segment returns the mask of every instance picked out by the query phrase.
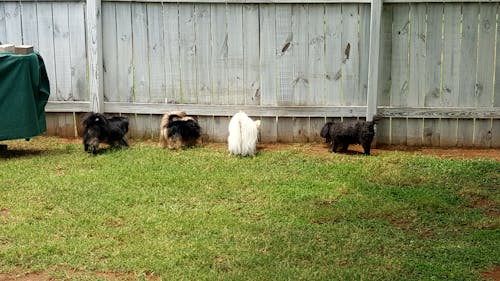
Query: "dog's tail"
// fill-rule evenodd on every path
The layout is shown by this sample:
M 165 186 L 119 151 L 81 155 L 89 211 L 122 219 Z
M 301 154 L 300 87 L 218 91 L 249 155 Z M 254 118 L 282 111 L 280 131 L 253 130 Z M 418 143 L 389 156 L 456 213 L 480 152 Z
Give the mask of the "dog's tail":
M 228 150 L 232 153 L 236 155 L 238 155 L 242 153 L 242 127 L 240 115 L 236 114 L 230 121 L 228 131 L 229 131 L 228 142 Z

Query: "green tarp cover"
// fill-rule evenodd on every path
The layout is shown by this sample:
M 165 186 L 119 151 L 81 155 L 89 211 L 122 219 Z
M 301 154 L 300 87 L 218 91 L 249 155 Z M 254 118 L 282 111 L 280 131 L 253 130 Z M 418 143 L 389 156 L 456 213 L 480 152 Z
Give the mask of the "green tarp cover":
M 25 55 L 20 55 L 4 52 L 0 54 L 0 140 L 27 138 L 39 135 L 46 130 L 45 106 L 50 94 L 50 87 L 43 59 L 36 53 Z

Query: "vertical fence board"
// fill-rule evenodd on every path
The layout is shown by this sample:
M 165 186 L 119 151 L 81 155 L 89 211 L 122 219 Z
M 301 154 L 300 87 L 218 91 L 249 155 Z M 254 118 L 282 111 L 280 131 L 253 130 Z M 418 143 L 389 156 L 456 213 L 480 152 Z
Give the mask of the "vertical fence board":
M 295 105 L 305 105 L 310 104 L 309 100 L 309 86 L 310 86 L 307 75 L 309 71 L 309 52 L 308 13 L 309 8 L 308 5 L 300 4 L 292 6 L 292 13 L 293 15 L 292 22 L 293 44 L 292 42 L 293 51 L 293 66 L 292 89 L 293 100 Z
M 173 103 L 181 102 L 180 83 L 181 79 L 180 64 L 180 45 L 179 28 L 180 24 L 178 14 L 179 4 L 175 3 L 167 3 L 163 5 L 164 29 L 165 62 L 166 102 Z
M 420 107 L 424 105 L 424 95 L 425 75 L 417 75 L 420 73 L 425 73 L 425 69 L 426 47 L 425 43 L 426 29 L 426 3 L 410 4 L 410 37 L 409 60 L 409 72 L 411 79 L 409 79 L 409 92 L 407 98 L 407 105 L 411 107 Z M 408 119 L 407 124 L 407 145 L 417 146 L 422 144 L 423 129 L 422 126 L 424 120 L 418 119 Z M 441 21 L 438 26 L 432 28 L 441 28 Z
M 294 138 L 294 118 L 290 117 L 278 117 L 277 120 L 277 142 L 282 142 L 284 143 L 289 142 L 293 142 Z
M 426 48 L 425 53 L 425 71 L 423 72 L 424 82 L 422 89 L 424 96 L 424 105 L 434 107 L 439 106 L 441 91 L 441 67 L 442 37 L 442 30 L 443 4 L 433 4 L 429 3 L 427 6 L 427 20 L 425 40 L 425 44 Z M 440 142 L 440 119 L 425 119 L 423 126 L 423 131 L 422 144 L 426 146 L 439 146 Z
M 368 76 L 369 61 L 370 39 L 371 8 L 369 4 L 360 4 L 359 9 L 359 65 L 360 63 L 359 72 L 359 87 L 358 85 L 359 96 L 356 105 L 367 105 Z
M 423 105 L 433 107 L 439 106 L 441 93 L 441 51 L 447 52 L 446 48 L 442 49 L 442 30 L 443 4 L 427 4 L 427 33 L 421 37 L 425 37 L 425 60 L 423 63 L 425 69 L 421 69 L 423 75 L 423 80 L 415 80 L 415 83 L 411 82 L 418 75 L 416 72 L 411 76 L 410 85 L 424 82 L 422 91 L 425 93 Z M 418 88 L 410 87 L 410 90 L 414 90 L 409 94 L 418 94 Z
M 227 4 L 227 42 L 228 56 L 227 60 L 228 86 L 229 104 L 235 104 L 240 105 L 244 104 L 243 75 L 243 30 L 242 24 L 243 20 L 243 12 L 242 5 L 236 4 Z
M 278 136 L 277 117 L 261 117 L 261 138 L 262 142 L 276 142 L 278 138 Z
M 308 45 L 309 55 L 308 53 L 309 61 L 308 81 L 309 85 L 309 95 L 308 102 L 312 105 L 319 105 L 324 104 L 325 98 L 325 88 L 324 84 L 325 68 L 325 45 L 324 22 L 325 11 L 324 4 L 314 4 L 309 7 L 308 16 L 308 29 L 309 36 Z
M 392 55 L 391 57 L 392 49 L 392 27 L 393 9 L 394 5 L 387 4 L 383 5 L 382 12 L 380 44 L 381 44 L 380 56 L 379 75 L 379 81 L 378 100 L 377 104 L 380 106 L 389 106 L 391 98 L 391 67 Z M 387 143 L 385 139 L 379 138 L 383 143 Z
M 69 15 L 69 20 L 70 55 L 71 69 L 71 79 L 72 95 L 74 100 L 85 101 L 89 101 L 89 95 L 86 82 L 87 72 L 87 65 L 85 43 L 85 3 L 68 3 Z
M 460 42 L 461 4 L 451 3 L 444 5 L 444 32 L 443 65 L 443 80 L 441 104 L 443 106 L 450 106 L 455 107 L 459 105 L 459 95 L 460 77 L 459 73 L 460 65 Z
M 478 59 L 477 57 L 478 65 L 476 82 L 477 86 L 476 99 L 476 103 L 478 107 L 491 107 L 493 90 L 493 85 L 494 59 L 495 42 L 496 28 L 496 11 L 497 3 L 480 3 L 480 17 L 478 41 Z
M 226 26 L 227 23 L 226 18 L 226 4 L 213 4 L 211 12 L 212 44 L 212 60 L 213 82 L 213 99 L 212 104 L 228 104 L 228 75 L 227 70 L 228 48 L 228 38 Z
M 35 51 L 39 50 L 38 49 L 38 43 L 37 20 L 37 14 L 36 3 L 28 2 L 24 2 L 26 3 L 21 3 L 21 7 L 22 15 L 21 13 L 22 27 L 22 37 L 23 44 L 28 45 L 33 45 Z M 0 34 L 0 42 L 2 40 Z M 0 9 L 1 12 L 1 6 Z M 1 27 L 1 21 L 0 24 Z
M 460 34 L 461 12 L 461 4 L 454 4 L 451 3 L 444 5 L 444 33 L 443 62 L 442 71 L 443 75 L 442 82 L 443 83 L 441 95 L 440 105 L 445 106 L 450 106 L 455 107 L 459 105 L 459 93 L 460 77 L 459 73 L 460 61 Z M 441 119 L 440 135 L 441 135 L 440 145 L 449 147 L 456 146 L 458 140 L 457 139 L 458 119 Z
M 116 22 L 117 42 L 117 56 L 119 64 L 117 76 L 118 81 L 119 81 L 117 89 L 118 93 L 118 101 L 131 102 L 134 100 L 134 79 L 133 62 L 132 19 L 132 9 L 130 3 L 116 3 L 116 16 L 117 24 Z
M 309 117 L 309 125 L 310 129 L 308 139 L 311 142 L 315 142 L 324 143 L 325 139 L 320 136 L 320 132 L 325 123 L 325 118 L 315 118 L 311 117 L 310 119 Z
M 409 5 L 405 4 L 403 5 L 395 5 L 393 11 L 392 49 L 391 78 L 392 78 L 390 104 L 396 107 L 403 107 L 407 105 L 408 87 L 408 80 L 409 76 L 408 69 L 408 51 L 409 29 Z M 406 119 L 398 119 L 392 118 L 390 123 L 391 125 L 391 144 L 406 144 Z
M 285 106 L 293 104 L 293 92 L 292 88 L 293 76 L 293 53 L 294 55 L 293 45 L 294 35 L 292 31 L 292 5 L 280 5 L 276 7 L 276 39 L 277 61 L 278 96 L 277 104 Z
M 276 15 L 276 5 L 270 5 L 262 4 L 260 7 L 260 30 L 261 68 L 261 105 L 276 105 L 277 93 L 277 89 L 276 80 L 277 82 L 276 71 L 277 66 L 276 57 L 276 27 L 275 23 Z
M 471 147 L 473 143 L 474 121 L 473 119 L 461 119 L 463 120 L 459 120 L 458 124 L 457 135 L 457 146 L 460 147 Z
M 210 138 L 214 136 L 213 121 L 213 116 L 197 116 L 197 121 L 201 128 L 201 138 L 203 143 L 207 142 L 212 140 Z
M 211 57 L 212 52 L 211 31 L 211 4 L 196 4 L 196 53 L 197 89 L 199 97 L 198 102 L 202 104 L 210 104 L 212 101 L 212 80 Z
M 342 46 L 344 55 L 343 60 L 343 70 L 342 72 L 344 105 L 356 105 L 358 100 L 360 99 L 358 83 L 359 77 L 359 63 L 358 24 L 358 12 L 359 4 L 342 4 L 342 17 L 343 21 L 342 40 Z
M 132 6 L 132 35 L 134 71 L 134 102 L 149 102 L 150 100 L 149 58 L 148 53 L 148 32 L 147 25 L 148 27 L 147 7 L 145 3 L 137 3 Z M 136 119 L 142 122 L 143 118 L 139 117 Z
M 230 119 L 229 117 L 225 116 L 221 116 L 219 117 L 214 117 L 213 126 L 214 134 L 213 138 L 212 138 L 214 142 L 227 142 L 228 132 L 228 127 Z M 255 120 L 253 117 L 252 118 Z
M 459 95 L 460 105 L 469 107 L 475 106 L 475 100 L 474 100 L 476 89 L 476 81 L 477 55 L 478 25 L 479 4 L 475 3 L 464 3 L 462 10 L 463 15 L 462 22 L 462 30 L 460 56 L 460 76 Z
M 500 120 L 496 119 L 493 119 L 492 122 L 492 136 L 491 147 L 496 148 L 500 148 Z
M 50 85 L 51 93 L 48 99 L 52 101 L 57 100 L 56 94 L 52 94 L 56 88 L 55 85 L 56 85 L 55 64 L 54 43 L 52 15 L 52 3 L 38 3 L 37 6 L 38 25 L 39 41 L 39 51 L 44 60 Z
M 337 4 L 338 5 L 326 5 L 325 10 L 325 68 L 325 79 L 326 98 L 325 105 L 342 105 L 342 68 L 341 68 L 343 56 L 343 51 L 341 37 L 342 28 L 341 5 Z
M 102 4 L 103 26 L 103 33 L 107 35 L 103 37 L 103 88 L 105 101 L 115 102 L 120 101 L 120 94 L 118 91 L 118 86 L 124 81 L 120 81 L 117 76 L 120 67 L 119 64 L 119 59 L 117 55 L 118 51 L 117 43 L 118 43 L 116 11 L 116 3 L 110 2 L 105 2 Z
M 5 17 L 6 35 L 6 43 L 13 44 L 22 44 L 22 40 L 21 17 L 21 7 L 20 3 L 16 2 L 6 2 L 4 8 Z
M 54 38 L 55 65 L 56 74 L 57 78 L 56 83 L 56 88 L 52 90 L 52 94 L 56 94 L 58 100 L 73 100 L 71 92 L 71 70 L 70 53 L 69 30 L 68 22 L 70 21 L 68 13 L 68 5 L 65 3 L 54 3 L 53 8 Z
M 293 119 L 293 137 L 292 141 L 295 142 L 307 142 L 310 140 L 310 136 L 314 136 L 314 132 L 311 132 L 310 122 L 310 118 L 296 117 L 294 118 Z
M 477 87 L 476 98 L 476 105 L 479 107 L 491 108 L 493 101 L 494 65 L 495 61 L 493 60 L 495 48 L 496 22 L 497 3 L 480 3 L 480 17 L 478 41 L 478 63 L 477 74 L 476 83 Z M 492 127 L 492 119 L 476 119 L 474 131 L 474 142 L 475 146 L 486 147 L 490 147 L 492 135 L 491 133 Z
M 181 103 L 197 103 L 198 97 L 196 90 L 196 75 L 195 68 L 196 70 L 195 59 L 196 52 L 195 39 L 195 24 L 194 5 L 190 4 L 183 4 L 179 6 L 179 17 L 180 49 L 180 58 L 181 80 Z
M 243 5 L 243 48 L 244 56 L 243 54 L 244 61 L 243 65 L 244 81 L 243 85 L 245 93 L 245 104 L 250 105 L 256 105 L 260 104 L 260 95 L 261 91 L 260 87 L 259 68 L 260 53 L 259 22 L 259 6 L 255 4 Z
M 475 106 L 476 80 L 477 58 L 478 23 L 479 7 L 479 3 L 464 3 L 462 7 L 462 29 L 460 55 L 460 74 L 459 95 L 460 105 L 470 107 Z M 473 143 L 474 121 L 460 120 L 458 127 L 457 140 L 459 146 L 470 147 Z
M 5 2 L 0 2 L 0 42 L 3 44 L 7 44 L 6 32 L 5 15 L 4 6 L 5 8 Z
M 164 51 L 163 18 L 161 4 L 157 3 L 149 3 L 147 6 L 148 51 L 149 59 L 149 77 L 150 85 L 149 87 L 150 97 L 149 101 L 155 103 L 160 103 L 164 102 L 166 96 L 165 93 L 165 85 L 166 85 L 164 73 L 165 65 Z

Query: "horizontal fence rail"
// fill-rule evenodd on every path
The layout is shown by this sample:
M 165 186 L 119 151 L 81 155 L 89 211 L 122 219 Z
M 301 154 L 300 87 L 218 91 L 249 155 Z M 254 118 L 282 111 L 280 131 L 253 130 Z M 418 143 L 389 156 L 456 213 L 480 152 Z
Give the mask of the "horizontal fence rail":
M 371 118 L 375 113 L 384 118 L 378 123 L 377 143 L 435 146 L 467 146 L 500 147 L 500 48 L 499 1 L 409 1 L 387 0 L 379 3 L 370 1 L 250 1 L 86 1 L 0 1 L 0 43 L 32 44 L 45 60 L 52 91 L 46 110 L 48 115 L 49 134 L 78 136 L 80 128 L 80 113 L 95 110 L 131 116 L 133 136 L 157 138 L 159 119 L 165 111 L 182 110 L 198 117 L 211 141 L 226 141 L 228 117 L 241 110 L 262 120 L 265 141 L 319 141 L 318 131 L 327 119 Z

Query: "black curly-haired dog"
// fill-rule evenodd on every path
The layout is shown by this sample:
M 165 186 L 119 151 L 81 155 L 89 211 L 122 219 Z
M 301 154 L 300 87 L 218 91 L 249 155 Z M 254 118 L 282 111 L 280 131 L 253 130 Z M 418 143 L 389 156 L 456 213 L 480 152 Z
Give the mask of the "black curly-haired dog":
M 127 117 L 106 117 L 105 115 L 98 113 L 88 113 L 83 122 L 84 129 L 82 134 L 83 140 L 84 150 L 90 153 L 96 154 L 100 143 L 106 143 L 113 147 L 116 146 L 125 147 L 129 146 L 125 135 L 128 131 L 129 121 Z
M 364 150 L 364 154 L 370 155 L 370 149 L 375 133 L 374 127 L 375 121 L 370 122 L 360 121 L 351 122 L 353 121 L 341 122 L 339 123 L 330 121 L 326 123 L 321 130 L 320 136 L 326 139 L 326 142 L 331 144 L 330 152 L 337 152 L 337 148 L 342 145 L 341 151 L 346 152 L 348 148 L 349 144 L 361 144 Z
M 175 149 L 199 145 L 201 141 L 201 128 L 196 120 L 192 116 L 187 116 L 185 112 L 181 111 L 173 111 L 165 114 L 162 119 L 160 131 L 160 143 L 163 147 L 167 147 L 170 149 Z

